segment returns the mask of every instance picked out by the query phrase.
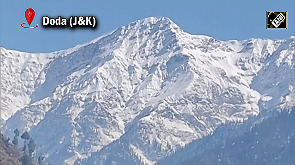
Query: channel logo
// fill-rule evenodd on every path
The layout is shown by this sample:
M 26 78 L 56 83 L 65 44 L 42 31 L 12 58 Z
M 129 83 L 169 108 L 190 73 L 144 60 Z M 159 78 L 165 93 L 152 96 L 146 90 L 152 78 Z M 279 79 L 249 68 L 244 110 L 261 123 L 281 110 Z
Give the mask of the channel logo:
M 287 11 L 267 11 L 266 14 L 267 18 L 265 19 L 267 19 L 267 23 L 266 28 L 269 29 L 287 29 Z

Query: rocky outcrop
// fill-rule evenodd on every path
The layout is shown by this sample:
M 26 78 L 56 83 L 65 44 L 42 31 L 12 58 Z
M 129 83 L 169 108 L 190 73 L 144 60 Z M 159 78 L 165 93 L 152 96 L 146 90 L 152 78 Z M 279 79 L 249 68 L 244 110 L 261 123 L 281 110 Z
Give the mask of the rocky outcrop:
M 5 138 L 1 133 L 0 135 L 0 165 L 19 165 L 21 164 L 19 160 L 19 159 L 21 156 L 21 152 L 9 142 L 9 140 Z

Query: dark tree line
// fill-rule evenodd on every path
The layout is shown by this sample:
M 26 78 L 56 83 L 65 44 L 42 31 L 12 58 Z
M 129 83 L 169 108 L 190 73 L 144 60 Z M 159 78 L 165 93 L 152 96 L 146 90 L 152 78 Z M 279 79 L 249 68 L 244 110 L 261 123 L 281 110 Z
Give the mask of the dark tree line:
M 18 147 L 19 143 L 19 137 L 24 140 L 24 144 L 22 148 L 23 154 L 20 160 L 22 164 L 23 165 L 37 165 L 37 164 L 41 165 L 45 157 L 41 155 L 36 158 L 34 154 L 37 146 L 34 141 L 30 136 L 28 132 L 26 130 L 20 137 L 20 131 L 17 129 L 15 129 L 14 132 L 14 136 L 12 141 L 12 145 L 13 144 Z M 35 163 L 36 162 L 38 163 Z

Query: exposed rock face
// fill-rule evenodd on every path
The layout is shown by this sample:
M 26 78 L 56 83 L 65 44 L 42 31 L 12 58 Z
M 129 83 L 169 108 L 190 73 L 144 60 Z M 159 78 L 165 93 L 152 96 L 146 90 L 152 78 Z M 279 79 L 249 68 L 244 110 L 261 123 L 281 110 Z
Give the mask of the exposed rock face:
M 21 156 L 21 152 L 11 144 L 8 141 L 1 133 L 0 136 L 0 165 L 19 165 L 21 164 L 19 160 L 20 156 Z

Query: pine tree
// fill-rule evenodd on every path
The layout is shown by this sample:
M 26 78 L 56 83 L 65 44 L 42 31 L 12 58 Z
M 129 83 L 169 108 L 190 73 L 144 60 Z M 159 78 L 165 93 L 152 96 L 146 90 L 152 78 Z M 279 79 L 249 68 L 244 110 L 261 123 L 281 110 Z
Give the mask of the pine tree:
M 21 159 L 22 165 L 33 165 L 31 157 L 27 154 L 25 154 L 21 157 L 20 161 Z
M 26 131 L 22 134 L 21 138 L 25 140 L 29 140 L 30 138 L 30 136 L 28 132 Z
M 14 139 L 13 138 L 12 142 L 16 147 L 18 144 L 18 140 L 15 136 Z
M 34 152 L 36 146 L 34 142 L 30 137 L 29 133 L 26 130 L 21 136 L 22 139 L 24 139 L 24 143 L 23 150 L 24 154 L 20 160 L 21 160 L 22 164 L 23 165 L 33 165 L 32 153 Z M 30 140 L 28 144 L 27 143 L 28 140 Z
M 36 145 L 33 140 L 34 139 L 30 139 L 29 143 L 28 144 L 28 150 L 29 156 L 33 157 L 33 152 L 35 151 Z
M 43 161 L 45 158 L 44 156 L 39 156 L 37 162 L 38 160 L 39 165 L 41 165 Z
M 25 154 L 27 150 L 27 146 L 25 142 L 22 150 Z
M 14 132 L 15 133 L 15 137 L 18 137 L 20 135 L 20 131 L 17 129 L 15 129 Z
M 18 138 L 20 134 L 20 132 L 17 128 L 16 130 L 15 128 L 14 133 L 15 134 L 13 139 L 12 142 L 16 147 L 18 144 Z

